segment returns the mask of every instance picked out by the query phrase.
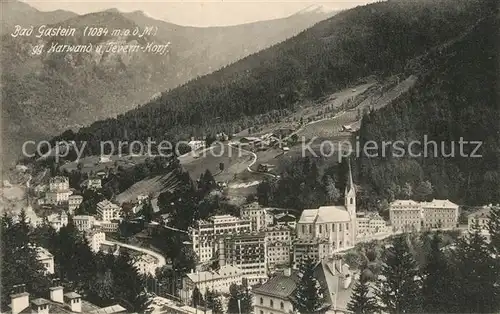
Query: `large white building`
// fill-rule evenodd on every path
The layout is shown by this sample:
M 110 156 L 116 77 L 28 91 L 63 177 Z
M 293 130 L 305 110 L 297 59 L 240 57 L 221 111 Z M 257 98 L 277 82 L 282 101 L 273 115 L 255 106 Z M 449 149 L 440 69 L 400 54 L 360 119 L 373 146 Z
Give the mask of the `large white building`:
M 194 288 L 197 287 L 201 294 L 204 295 L 207 289 L 211 291 L 222 293 L 229 293 L 229 289 L 232 284 L 241 285 L 242 283 L 243 274 L 240 268 L 230 265 L 224 265 L 217 271 L 204 271 L 198 272 L 192 271 L 184 276 L 181 294 L 181 299 L 190 299 L 192 295 Z
M 349 176 L 345 191 L 344 206 L 322 206 L 317 209 L 308 209 L 304 210 L 297 224 L 297 238 L 303 240 L 314 239 L 327 240 L 332 245 L 334 250 L 347 248 L 355 245 L 357 230 L 356 199 L 356 193 L 349 165 Z
M 264 228 L 273 224 L 273 216 L 270 212 L 269 209 L 261 207 L 257 202 L 255 202 L 245 205 L 240 208 L 240 217 L 246 220 L 250 220 L 251 226 L 251 231 L 259 231 Z
M 290 262 L 293 245 L 292 247 L 292 241 L 295 236 L 295 230 L 287 225 L 276 225 L 274 226 L 267 227 L 262 230 L 265 234 L 267 253 L 267 263 L 268 271 L 272 271 L 279 267 L 290 267 Z
M 422 226 L 422 208 L 418 202 L 411 200 L 395 200 L 390 205 L 389 212 L 390 220 L 392 228 L 398 231 L 412 231 L 410 230 L 420 231 Z
M 68 210 L 70 213 L 71 214 L 78 208 L 83 201 L 83 196 L 79 195 L 70 195 L 68 199 Z
M 93 228 L 95 224 L 95 218 L 94 216 L 86 215 L 77 215 L 73 217 L 73 222 L 77 230 L 82 231 L 87 231 Z
M 37 259 L 45 268 L 45 273 L 48 274 L 54 274 L 54 258 L 52 254 L 46 249 L 42 247 L 37 247 L 36 249 L 37 255 Z
M 121 207 L 113 203 L 108 200 L 103 200 L 97 204 L 97 215 L 99 220 L 104 221 L 109 221 L 120 218 L 122 213 Z
M 64 191 L 69 190 L 69 178 L 62 176 L 58 176 L 51 178 L 49 181 L 49 191 L 55 192 L 58 191 Z
M 209 218 L 206 221 L 202 220 L 198 221 L 194 227 L 190 229 L 191 238 L 193 250 L 197 255 L 200 262 L 205 262 L 211 260 L 214 256 L 215 247 L 218 243 L 218 237 L 226 235 L 245 233 L 250 232 L 250 221 L 229 215 L 217 215 Z
M 392 228 L 398 231 L 419 231 L 423 228 L 431 229 L 436 228 L 442 229 L 447 228 L 453 228 L 457 227 L 459 214 L 458 210 L 459 206 L 448 200 L 434 200 L 430 202 L 418 202 L 411 200 L 396 200 L 390 204 L 389 215 Z
M 448 229 L 457 227 L 459 216 L 459 206 L 455 204 L 448 200 L 434 200 L 431 202 L 424 202 L 420 203 L 422 207 L 423 215 L 423 223 L 424 227 L 429 228 L 441 228 Z
M 61 176 L 57 176 L 49 179 L 49 190 L 45 194 L 45 204 L 59 204 L 68 202 L 69 198 L 72 193 L 69 187 L 69 178 Z
M 243 275 L 248 281 L 249 284 L 259 283 L 263 278 L 267 278 L 267 245 L 265 235 L 262 231 L 258 233 L 250 233 L 234 235 L 219 239 L 218 249 L 220 266 L 227 265 L 232 265 L 237 267 L 242 270 Z
M 388 225 L 388 221 L 384 220 L 377 212 L 357 212 L 357 236 L 358 238 L 372 235 L 391 232 L 391 228 Z
M 86 231 L 85 235 L 88 241 L 90 247 L 93 252 L 99 252 L 102 243 L 106 240 L 104 232 L 98 228 L 97 228 L 87 231 Z

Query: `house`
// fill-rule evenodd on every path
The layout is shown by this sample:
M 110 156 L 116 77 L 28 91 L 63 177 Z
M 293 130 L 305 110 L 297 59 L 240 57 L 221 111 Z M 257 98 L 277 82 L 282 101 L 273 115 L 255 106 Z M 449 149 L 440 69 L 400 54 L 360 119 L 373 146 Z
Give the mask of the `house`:
M 73 217 L 73 222 L 75 226 L 78 231 L 88 231 L 94 227 L 95 223 L 95 218 L 94 216 L 86 215 L 77 215 Z
M 100 250 L 101 246 L 106 239 L 105 237 L 105 233 L 99 228 L 94 228 L 85 233 L 86 238 L 92 251 L 96 253 Z
M 257 170 L 259 172 L 267 172 L 271 170 L 273 167 L 274 169 L 274 165 L 263 163 L 265 164 L 259 164 Z
M 152 301 L 150 308 L 151 308 L 152 313 L 165 314 L 202 314 L 200 313 L 207 314 L 212 314 L 212 310 L 205 308 L 201 307 L 195 308 L 187 305 L 179 300 L 176 301 L 156 296 Z
M 289 268 L 284 271 L 283 275 L 278 275 L 270 279 L 261 286 L 251 290 L 254 297 L 254 314 L 287 314 L 294 312 L 293 303 L 294 296 L 299 280 L 298 272 Z M 330 260 L 324 260 L 317 263 L 314 269 L 314 275 L 321 287 L 323 292 L 322 298 L 324 303 L 322 309 L 327 312 L 330 309 L 345 309 L 350 299 L 351 291 L 352 275 L 347 265 L 342 263 L 341 259 L 337 258 L 333 258 Z M 341 311 L 345 313 L 348 311 Z
M 158 259 L 153 256 L 146 254 L 141 254 L 133 259 L 132 263 L 137 269 L 140 274 L 155 276 L 156 274 L 156 270 L 159 266 L 159 262 Z
M 10 295 L 11 301 L 10 310 L 6 311 L 2 311 L 2 313 L 10 313 L 14 314 L 25 313 L 38 313 L 43 314 L 58 313 L 86 313 L 93 314 L 104 313 L 108 314 L 119 313 L 126 313 L 127 309 L 117 304 L 104 308 L 102 308 L 83 299 L 80 295 L 75 292 L 64 293 L 64 288 L 61 286 L 51 286 L 47 292 L 49 299 L 41 298 L 30 300 L 30 294 L 25 291 L 25 284 L 13 286 L 14 293 Z
M 28 169 L 28 167 L 24 165 L 20 164 L 19 164 L 17 165 L 16 166 L 16 170 L 20 172 L 24 172 L 23 173 L 27 171 Z
M 243 276 L 242 270 L 240 268 L 230 265 L 224 265 L 217 271 L 203 271 L 199 272 L 191 271 L 191 273 L 185 275 L 182 280 L 183 280 L 181 295 L 184 298 L 190 298 L 196 286 L 203 296 L 207 289 L 221 293 L 229 293 L 229 289 L 232 284 L 241 285 Z
M 113 203 L 108 200 L 103 200 L 97 204 L 97 215 L 100 221 L 111 221 L 112 219 L 116 219 L 120 218 L 122 214 L 122 210 L 121 207 Z
M 94 190 L 101 189 L 102 187 L 102 181 L 100 177 L 94 177 L 88 179 L 83 182 L 82 181 L 81 187 Z
M 68 211 L 72 214 L 80 205 L 83 201 L 83 196 L 79 195 L 70 195 L 68 199 Z
M 476 224 L 479 226 L 480 232 L 489 242 L 490 238 L 490 235 L 488 226 L 490 218 L 491 211 L 494 206 L 491 204 L 487 206 L 484 206 L 480 209 L 472 214 L 468 215 L 468 228 L 469 232 L 473 231 Z
M 99 163 L 110 163 L 112 161 L 109 156 L 107 156 L 101 155 L 99 158 Z
M 297 220 L 295 216 L 286 212 L 285 213 L 281 213 L 274 215 L 274 224 L 277 225 L 284 226 L 288 226 L 295 229 Z
M 46 249 L 42 247 L 37 247 L 36 250 L 37 255 L 37 259 L 45 268 L 45 273 L 48 274 L 54 274 L 54 256 Z

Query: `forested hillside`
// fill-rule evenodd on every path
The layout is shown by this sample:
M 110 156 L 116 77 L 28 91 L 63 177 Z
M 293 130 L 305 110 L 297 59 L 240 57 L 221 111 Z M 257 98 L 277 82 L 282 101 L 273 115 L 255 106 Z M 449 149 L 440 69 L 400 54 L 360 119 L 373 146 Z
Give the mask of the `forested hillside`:
M 197 79 L 164 94 L 158 99 L 114 119 L 103 120 L 83 129 L 73 138 L 89 141 L 88 153 L 97 152 L 99 148 L 98 140 L 120 140 L 126 133 L 129 139 L 144 140 L 150 136 L 158 140 L 186 138 L 190 135 L 199 135 L 222 130 L 231 133 L 256 122 L 263 117 L 258 115 L 272 112 L 275 118 L 282 110 L 294 108 L 298 101 L 309 98 L 315 98 L 349 85 L 373 74 L 383 76 L 403 72 L 407 61 L 423 54 L 432 47 L 439 45 L 459 35 L 490 11 L 483 0 L 464 0 L 456 1 L 444 0 L 434 1 L 422 0 L 418 1 L 395 1 L 375 3 L 346 11 L 316 25 L 293 38 L 209 75 Z
M 402 140 L 407 144 L 411 141 L 424 141 L 424 136 L 428 136 L 428 140 L 437 142 L 437 148 L 430 144 L 425 155 L 424 147 L 416 145 L 411 148 L 414 154 L 423 154 L 418 158 L 391 158 L 392 152 L 387 152 L 387 158 L 371 158 L 364 156 L 359 161 L 361 181 L 365 187 L 369 187 L 375 200 L 380 197 L 392 199 L 403 189 L 410 187 L 407 197 L 412 197 L 415 189 L 421 181 L 430 180 L 436 198 L 448 198 L 462 203 L 483 205 L 489 203 L 498 203 L 500 199 L 500 114 L 498 94 L 498 41 L 499 19 L 492 14 L 455 42 L 435 50 L 429 55 L 416 61 L 422 73 L 415 87 L 391 105 L 365 116 L 360 131 L 360 136 L 363 143 L 372 140 L 377 142 Z M 477 145 L 465 145 L 461 156 L 459 142 L 462 137 L 464 141 L 481 141 L 482 145 L 475 154 L 483 156 L 477 158 L 469 157 Z M 448 157 L 443 157 L 443 153 L 447 155 L 455 155 Z

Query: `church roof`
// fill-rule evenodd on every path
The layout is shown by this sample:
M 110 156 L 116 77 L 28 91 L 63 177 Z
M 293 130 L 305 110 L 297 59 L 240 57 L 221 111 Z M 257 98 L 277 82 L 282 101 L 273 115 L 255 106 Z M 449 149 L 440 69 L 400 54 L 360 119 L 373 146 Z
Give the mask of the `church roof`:
M 322 206 L 317 209 L 312 209 L 304 210 L 300 218 L 299 223 L 326 223 L 343 222 L 350 221 L 351 218 L 348 212 L 344 206 Z

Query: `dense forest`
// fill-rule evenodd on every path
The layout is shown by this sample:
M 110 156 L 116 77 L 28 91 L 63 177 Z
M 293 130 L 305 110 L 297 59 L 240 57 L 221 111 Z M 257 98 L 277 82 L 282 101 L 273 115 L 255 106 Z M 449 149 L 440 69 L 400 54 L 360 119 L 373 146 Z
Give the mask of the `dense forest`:
M 98 140 L 144 140 L 148 137 L 158 140 L 175 140 L 193 135 L 199 135 L 224 131 L 229 134 L 259 122 L 254 119 L 263 119 L 266 113 L 293 109 L 300 100 L 315 98 L 355 83 L 370 75 L 383 76 L 402 72 L 409 60 L 423 54 L 431 48 L 459 35 L 490 10 L 484 1 L 474 0 L 446 1 L 393 1 L 376 3 L 348 10 L 320 23 L 289 40 L 241 60 L 209 75 L 194 80 L 173 90 L 163 93 L 161 97 L 137 109 L 112 119 L 100 121 L 80 130 L 73 139 L 88 141 L 87 153 L 96 153 L 99 149 Z
M 386 158 L 381 157 L 373 158 L 362 155 L 359 161 L 359 180 L 362 185 L 370 189 L 375 198 L 393 199 L 395 193 L 408 184 L 414 187 L 423 180 L 429 180 L 434 188 L 433 194 L 436 198 L 451 199 L 462 204 L 481 205 L 500 202 L 500 111 L 496 91 L 498 79 L 498 65 L 497 34 L 499 27 L 499 20 L 495 16 L 482 21 L 472 30 L 458 40 L 436 51 L 422 60 L 427 71 L 421 73 L 419 81 L 409 92 L 398 99 L 391 105 L 365 116 L 359 133 L 362 145 L 370 140 L 379 143 L 383 141 L 403 141 L 406 145 L 412 141 L 419 141 L 423 144 L 411 147 L 413 154 L 421 154 L 421 157 L 394 157 L 393 152 L 386 152 Z M 475 154 L 483 157 L 471 157 L 477 145 L 473 144 L 463 145 L 463 157 L 460 151 L 459 142 L 461 138 L 471 143 L 475 141 L 483 143 Z M 437 145 L 429 144 L 424 146 L 424 136 L 428 141 L 435 141 Z

